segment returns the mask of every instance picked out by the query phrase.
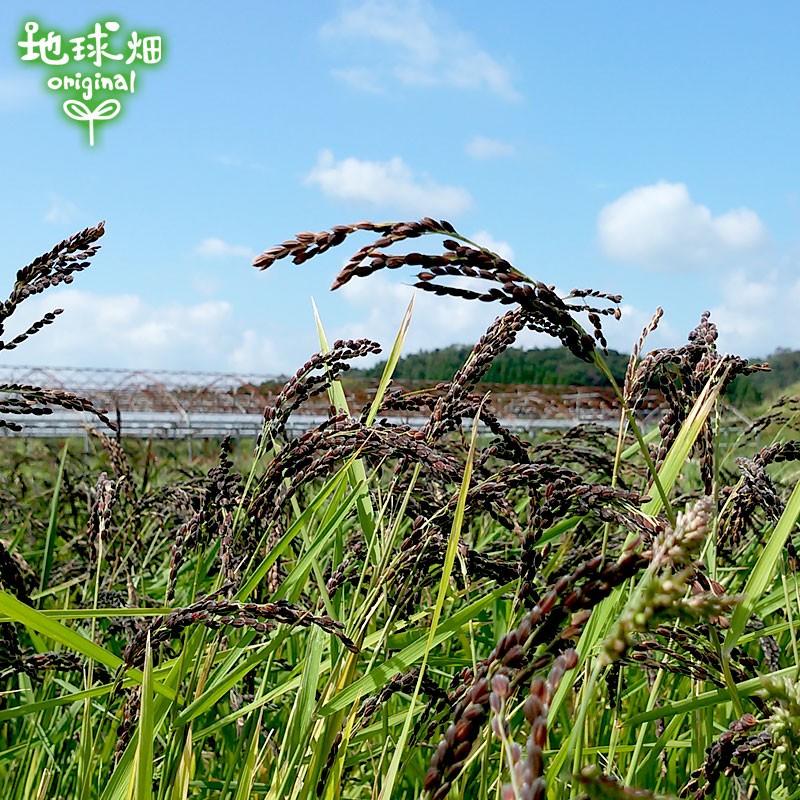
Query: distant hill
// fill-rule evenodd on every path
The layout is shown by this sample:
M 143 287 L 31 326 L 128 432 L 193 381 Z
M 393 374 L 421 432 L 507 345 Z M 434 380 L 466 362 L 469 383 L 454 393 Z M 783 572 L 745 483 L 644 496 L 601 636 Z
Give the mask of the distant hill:
M 494 361 L 485 380 L 495 384 L 525 384 L 543 386 L 577 386 L 596 387 L 609 385 L 605 377 L 592 366 L 577 359 L 565 347 L 542 349 L 509 348 Z M 772 371 L 736 379 L 727 392 L 727 397 L 737 405 L 752 405 L 771 400 L 800 382 L 800 351 L 780 349 L 762 361 L 771 364 Z M 397 380 L 436 382 L 450 380 L 464 363 L 472 348 L 465 345 L 455 345 L 408 355 L 401 358 L 394 374 Z M 616 380 L 622 383 L 629 355 L 611 350 L 607 358 Z M 378 378 L 386 362 L 380 362 L 367 369 L 354 369 L 348 374 L 353 377 Z
M 786 349 L 778 349 L 775 353 L 763 359 L 751 359 L 751 361 L 767 363 L 772 369 L 768 372 L 761 372 L 745 377 L 737 378 L 731 386 L 727 394 L 736 405 L 756 404 L 770 401 L 785 393 L 797 393 L 800 380 L 800 351 L 794 351 Z
M 609 384 L 602 374 L 591 365 L 579 360 L 564 347 L 524 350 L 520 348 L 509 348 L 494 361 L 485 380 L 490 383 L 501 384 L 524 384 L 550 386 L 604 386 Z M 397 380 L 436 382 L 450 380 L 464 363 L 472 350 L 471 346 L 456 345 L 408 355 L 400 359 L 394 374 Z M 613 374 L 618 381 L 623 380 L 629 356 L 610 350 L 608 360 Z M 381 362 L 368 369 L 351 371 L 350 375 L 374 378 L 381 375 L 386 362 Z

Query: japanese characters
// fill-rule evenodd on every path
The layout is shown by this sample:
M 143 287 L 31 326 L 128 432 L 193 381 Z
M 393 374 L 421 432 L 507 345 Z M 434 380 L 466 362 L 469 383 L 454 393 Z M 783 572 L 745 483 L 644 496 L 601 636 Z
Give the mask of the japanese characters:
M 61 93 L 64 97 L 61 104 L 66 117 L 88 127 L 89 146 L 95 145 L 95 125 L 116 118 L 122 110 L 120 95 L 133 95 L 137 87 L 137 69 L 147 68 L 161 63 L 164 53 L 163 37 L 157 34 L 135 30 L 125 33 L 119 21 L 111 19 L 96 22 L 84 31 L 71 35 L 45 28 L 37 20 L 29 20 L 24 23 L 18 46 L 21 50 L 20 61 L 46 67 L 49 73 L 44 85 L 48 90 Z

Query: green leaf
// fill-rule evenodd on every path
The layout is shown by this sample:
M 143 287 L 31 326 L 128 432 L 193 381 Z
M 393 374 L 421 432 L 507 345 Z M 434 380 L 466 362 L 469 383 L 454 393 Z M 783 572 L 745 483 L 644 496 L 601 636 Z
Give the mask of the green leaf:
M 225 662 L 225 668 L 215 673 L 215 680 L 210 680 L 204 691 L 189 704 L 175 719 L 174 727 L 178 728 L 187 724 L 211 708 L 250 672 L 263 662 L 267 660 L 279 642 L 273 641 L 263 647 L 248 653 L 246 657 L 233 668 L 230 662 Z M 239 658 L 244 651 L 236 651 L 232 655 Z
M 721 383 L 718 375 L 712 375 L 702 390 L 679 432 L 658 472 L 658 479 L 667 496 L 675 484 L 688 459 L 693 446 L 717 400 Z M 647 514 L 656 516 L 664 507 L 664 502 L 658 492 L 652 492 L 651 500 L 641 508 Z
M 472 476 L 472 466 L 475 460 L 475 444 L 478 438 L 478 421 L 480 413 L 480 408 L 472 423 L 472 430 L 467 457 L 455 512 L 442 568 L 442 576 L 439 582 L 439 591 L 433 611 L 431 627 L 414 689 L 400 736 L 395 745 L 394 754 L 387 773 L 384 777 L 379 799 L 391 797 L 400 767 L 400 763 L 411 728 L 418 696 L 428 661 L 428 656 L 434 646 L 433 642 L 450 585 L 450 579 L 458 550 L 458 544 L 461 538 L 461 528 L 464 523 L 464 510 L 466 506 L 470 480 Z
M 274 595 L 274 599 L 288 599 L 293 600 L 293 594 L 297 593 L 306 586 L 308 575 L 311 570 L 313 562 L 325 545 L 330 543 L 334 531 L 351 511 L 361 493 L 363 485 L 358 483 L 343 501 L 336 507 L 335 511 L 328 521 L 321 527 L 308 549 L 299 560 L 291 572 L 283 581 L 278 590 Z
M 243 768 L 237 776 L 238 780 L 237 791 L 234 800 L 248 800 L 252 796 L 252 792 L 258 758 L 258 745 L 263 709 L 262 707 L 259 712 L 258 716 L 254 724 Z
M 60 492 L 63 481 L 65 464 L 69 446 L 68 439 L 63 447 L 52 495 L 42 563 L 39 585 L 39 593 L 43 592 L 48 585 L 53 558 L 54 546 L 58 524 L 58 516 Z
M 140 690 L 140 703 L 139 734 L 136 761 L 136 800 L 152 800 L 153 754 L 154 720 L 152 674 L 152 651 L 148 632 L 146 644 L 142 684 Z
M 415 295 L 412 295 L 383 371 L 374 397 L 370 407 L 366 421 L 367 426 L 372 425 L 383 400 L 393 374 L 401 355 L 410 323 L 413 309 Z
M 138 750 L 139 727 L 133 733 L 129 743 L 103 790 L 100 800 L 129 800 L 135 766 L 135 756 Z M 153 706 L 153 729 L 156 733 L 161 729 L 173 704 L 169 698 L 158 692 L 159 683 L 153 682 L 152 688 L 159 696 L 154 699 Z M 163 687 L 172 697 L 176 696 L 177 689 L 184 675 L 183 663 L 185 651 L 180 658 L 176 659 L 165 680 Z
M 658 473 L 659 484 L 667 497 L 674 486 L 697 438 L 718 396 L 720 384 L 718 376 L 712 376 L 702 390 L 669 451 Z M 570 673 L 572 678 L 561 682 L 555 694 L 549 710 L 549 720 L 555 720 L 557 715 L 585 661 L 593 652 L 598 643 L 606 637 L 618 616 L 618 609 L 623 601 L 623 593 L 628 591 L 627 583 L 617 587 L 595 607 L 576 647 L 579 657 L 578 667 Z M 665 507 L 660 492 L 653 492 L 652 499 L 641 509 L 647 514 L 654 516 Z M 570 736 L 557 755 L 556 763 L 562 764 L 566 758 L 568 746 L 574 740 Z M 588 703 L 592 700 L 585 691 L 581 702 Z
M 347 477 L 347 465 L 344 465 L 325 485 L 312 501 L 308 503 L 302 513 L 290 526 L 286 532 L 257 567 L 236 594 L 236 599 L 240 601 L 246 601 L 264 578 L 277 560 L 284 552 L 293 539 L 297 536 L 324 502 L 338 487 Z
M 680 714 L 685 714 L 721 704 L 730 701 L 731 694 L 728 688 L 720 688 L 681 700 L 674 701 L 669 704 L 658 707 L 633 715 L 624 722 L 625 726 L 632 728 L 657 719 L 668 719 Z M 750 697 L 759 693 L 764 687 L 764 679 L 762 675 L 734 685 L 739 697 Z M 794 665 L 769 674 L 771 678 L 796 677 L 798 666 Z
M 367 477 L 366 470 L 362 462 L 356 459 L 348 468 L 351 485 L 356 486 L 360 484 L 363 486 L 357 500 L 359 522 L 363 530 L 369 553 L 374 554 L 375 536 L 375 522 L 374 511 L 367 487 Z M 338 379 L 331 383 L 328 392 L 331 403 L 339 413 L 350 413 L 345 393 L 341 383 Z M 328 352 L 330 349 L 316 305 L 312 300 L 315 319 L 320 345 L 322 352 Z
M 436 629 L 432 639 L 429 632 L 422 634 L 411 644 L 349 685 L 322 707 L 321 714 L 327 715 L 344 709 L 364 695 L 378 691 L 394 673 L 406 671 L 423 657 L 424 653 L 462 630 L 470 620 L 475 618 L 504 594 L 512 590 L 517 585 L 515 581 L 498 587 L 483 597 L 452 615 Z
M 461 535 L 467 496 L 469 491 L 477 439 L 479 416 L 484 403 L 482 403 L 473 421 L 470 445 L 466 460 L 464 472 L 450 533 L 439 585 L 439 589 L 426 644 L 415 687 L 401 733 L 394 747 L 394 753 L 387 773 L 382 780 L 379 800 L 391 797 L 397 777 L 416 708 L 416 703 L 425 673 L 428 657 L 434 646 L 434 639 L 444 605 Z
M 55 620 L 26 605 L 5 591 L 0 589 L 0 612 L 9 618 L 53 640 L 93 661 L 100 663 L 112 670 L 117 670 L 125 664 L 119 657 Z M 173 691 L 155 681 L 153 685 L 155 691 L 171 699 L 175 696 Z M 127 669 L 125 675 L 141 683 L 143 676 L 139 669 Z
M 170 613 L 174 608 L 166 606 L 162 607 L 130 608 L 43 609 L 37 612 L 50 619 L 62 621 L 67 620 L 102 619 L 121 618 L 131 618 L 157 616 L 162 616 Z M 0 623 L 13 621 L 12 617 L 0 613 Z
M 725 652 L 730 653 L 741 635 L 756 606 L 771 583 L 780 562 L 785 545 L 800 515 L 800 481 L 795 487 L 778 522 L 773 530 L 748 578 L 742 593 L 742 599 L 734 611 L 723 645 Z

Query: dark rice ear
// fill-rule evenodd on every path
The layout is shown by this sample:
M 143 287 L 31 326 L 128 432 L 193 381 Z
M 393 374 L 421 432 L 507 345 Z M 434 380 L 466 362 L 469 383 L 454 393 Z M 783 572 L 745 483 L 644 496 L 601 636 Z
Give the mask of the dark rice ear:
M 644 356 L 634 368 L 633 356 L 626 373 L 624 398 L 631 411 L 639 406 L 650 388 L 657 388 L 663 395 L 667 408 L 659 423 L 661 443 L 654 457 L 655 468 L 659 468 L 680 431 L 690 411 L 708 382 L 713 378 L 719 385 L 719 392 L 721 396 L 735 377 L 769 370 L 769 366 L 732 355 L 722 355 L 716 350 L 717 329 L 707 311 L 702 314 L 699 324 L 689 334 L 687 343 L 677 348 L 665 348 L 654 350 Z M 693 452 L 698 455 L 705 494 L 711 494 L 713 485 L 713 419 L 708 417 L 695 444 Z M 643 336 L 654 326 L 652 322 L 650 327 L 645 329 Z
M 490 706 L 489 681 L 499 672 L 508 676 L 514 691 L 532 676 L 531 694 L 536 695 L 541 706 L 549 706 L 564 672 L 577 666 L 577 654 L 571 648 L 552 658 L 564 645 L 558 632 L 565 631 L 578 637 L 590 615 L 581 612 L 590 611 L 618 586 L 639 573 L 650 563 L 650 555 L 628 548 L 617 562 L 604 563 L 602 556 L 596 556 L 582 563 L 571 573 L 557 579 L 530 610 L 523 617 L 518 626 L 502 636 L 491 654 L 472 669 L 462 670 L 459 700 L 454 707 L 453 720 L 433 756 L 423 786 L 434 797 L 445 797 L 454 781 L 460 774 L 470 751 L 488 717 Z M 538 745 L 547 728 L 542 729 L 541 717 L 537 713 L 534 744 Z M 546 681 L 533 674 L 548 664 L 553 665 Z M 534 700 L 529 710 L 532 715 L 536 709 Z
M 329 351 L 316 354 L 304 364 L 284 386 L 275 398 L 274 402 L 264 410 L 264 422 L 257 444 L 257 448 L 262 441 L 267 443 L 272 439 L 283 435 L 285 426 L 293 412 L 297 410 L 305 401 L 326 391 L 339 376 L 350 369 L 349 360 L 381 352 L 380 343 L 367 339 L 357 340 L 337 340 Z
M 40 256 L 17 272 L 16 281 L 7 300 L 0 304 L 0 337 L 5 331 L 6 325 L 17 309 L 27 299 L 61 283 L 71 283 L 74 274 L 87 268 L 99 248 L 95 243 L 105 232 L 103 221 L 94 226 L 87 228 L 62 241 L 50 251 Z M 95 408 L 91 402 L 66 391 L 44 389 L 39 387 L 19 384 L 0 384 L 0 414 L 15 415 L 43 415 L 52 413 L 52 406 L 89 413 L 94 415 L 112 430 L 116 430 L 115 424 L 101 411 Z M 15 349 L 46 326 L 53 323 L 62 310 L 58 309 L 48 313 L 7 342 L 0 339 L 0 351 Z M 22 426 L 13 421 L 0 419 L 0 427 L 16 431 L 22 430 Z
M 277 624 L 305 627 L 315 626 L 336 637 L 350 652 L 358 653 L 359 649 L 352 640 L 343 633 L 344 625 L 325 615 L 318 616 L 294 604 L 282 600 L 265 603 L 243 602 L 224 599 L 215 600 L 206 598 L 182 608 L 177 608 L 165 616 L 157 617 L 140 631 L 122 654 L 127 667 L 140 667 L 144 660 L 148 639 L 154 652 L 162 645 L 179 636 L 186 628 L 198 624 L 215 631 L 224 627 L 247 628 L 258 633 L 267 633 L 273 630 Z
M 562 299 L 553 287 L 529 278 L 496 253 L 484 248 L 457 232 L 449 222 L 426 217 L 415 222 L 372 223 L 364 222 L 342 226 L 318 233 L 304 232 L 266 251 L 254 260 L 255 267 L 266 269 L 280 259 L 291 257 L 295 264 L 300 264 L 339 244 L 355 231 L 367 231 L 380 234 L 378 238 L 355 253 L 333 281 L 332 289 L 340 288 L 355 277 L 366 277 L 382 269 L 395 269 L 407 266 L 422 268 L 417 274 L 417 288 L 437 295 L 519 306 L 529 314 L 527 326 L 533 330 L 546 333 L 558 339 L 577 357 L 587 362 L 593 362 L 596 342 L 605 350 L 606 343 L 601 324 L 601 316 L 613 316 L 619 320 L 621 296 L 588 289 L 574 290 Z M 386 250 L 401 241 L 432 234 L 444 236 L 443 253 L 436 255 L 420 253 L 392 254 Z M 588 335 L 574 317 L 575 313 L 586 313 L 593 328 L 593 335 Z M 448 278 L 464 278 L 481 282 L 473 289 L 446 283 Z M 589 300 L 605 302 L 590 304 Z
M 0 586 L 11 592 L 22 602 L 31 605 L 29 580 L 27 582 L 24 567 L 30 570 L 25 561 L 15 554 L 8 551 L 0 540 Z M 5 624 L 0 629 L 0 640 L 1 642 Z
M 95 243 L 106 232 L 102 221 L 95 226 L 84 229 L 59 243 L 48 252 L 38 257 L 17 272 L 15 283 L 7 300 L 0 304 L 0 336 L 4 334 L 5 324 L 20 304 L 29 297 L 40 293 L 63 282 L 68 283 L 72 281 L 72 276 L 90 266 L 90 260 L 100 248 Z M 5 349 L 5 345 L 0 342 L 0 350 Z
M 13 384 L 0 384 L 0 413 L 15 415 L 47 415 L 52 413 L 51 405 L 70 410 L 93 414 L 109 428 L 116 431 L 116 424 L 109 419 L 105 412 L 100 411 L 88 400 L 63 390 L 50 390 L 35 386 L 12 383 Z M 21 430 L 22 428 L 12 421 L 0 420 L 0 427 L 7 427 L 12 430 Z

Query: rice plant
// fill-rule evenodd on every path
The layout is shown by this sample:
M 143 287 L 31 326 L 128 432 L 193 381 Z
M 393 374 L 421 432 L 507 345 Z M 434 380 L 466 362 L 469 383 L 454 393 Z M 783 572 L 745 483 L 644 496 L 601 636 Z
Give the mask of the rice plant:
M 659 324 L 660 309 L 634 345 L 624 382 L 618 386 L 605 360 L 604 325 L 619 317 L 620 296 L 582 289 L 563 295 L 458 233 L 450 223 L 426 218 L 421 221 L 351 225 L 298 234 L 254 260 L 261 270 L 287 258 L 299 265 L 359 235 L 371 236 L 333 280 L 333 289 L 383 269 L 411 269 L 421 291 L 504 307 L 451 380 L 413 393 L 391 383 L 411 314 L 407 314 L 369 404 L 350 409 L 342 381 L 353 360 L 381 349 L 369 339 L 328 342 L 319 322 L 320 353 L 312 354 L 266 410 L 258 441 L 220 441 L 207 457 L 177 464 L 173 445 L 117 439 L 104 412 L 79 398 L 39 387 L 1 386 L 0 425 L 14 429 L 54 406 L 90 411 L 100 422 L 87 455 L 75 444 L 3 439 L 2 528 L 0 535 L 0 775 L 4 798 L 82 798 L 102 800 L 208 798 L 515 798 L 800 798 L 800 661 L 795 622 L 800 610 L 795 536 L 800 506 L 795 400 L 785 399 L 748 427 L 726 416 L 722 399 L 733 378 L 767 368 L 718 351 L 716 326 L 706 313 L 681 347 L 646 351 L 646 337 Z M 548 334 L 608 377 L 617 396 L 619 423 L 614 430 L 590 424 L 528 439 L 504 428 L 481 384 L 491 364 L 526 328 Z M 73 278 L 94 257 L 103 224 L 77 234 L 21 270 L 7 302 L 0 306 L 0 332 L 26 297 Z M 297 439 L 285 433 L 290 415 L 321 394 L 330 400 L 329 418 Z M 654 388 L 663 395 L 665 412 L 654 429 L 642 429 L 640 404 Z M 56 319 L 55 312 L 0 345 L 8 350 Z M 395 412 L 419 416 L 421 426 L 391 424 Z M 411 239 L 439 243 L 404 253 Z

